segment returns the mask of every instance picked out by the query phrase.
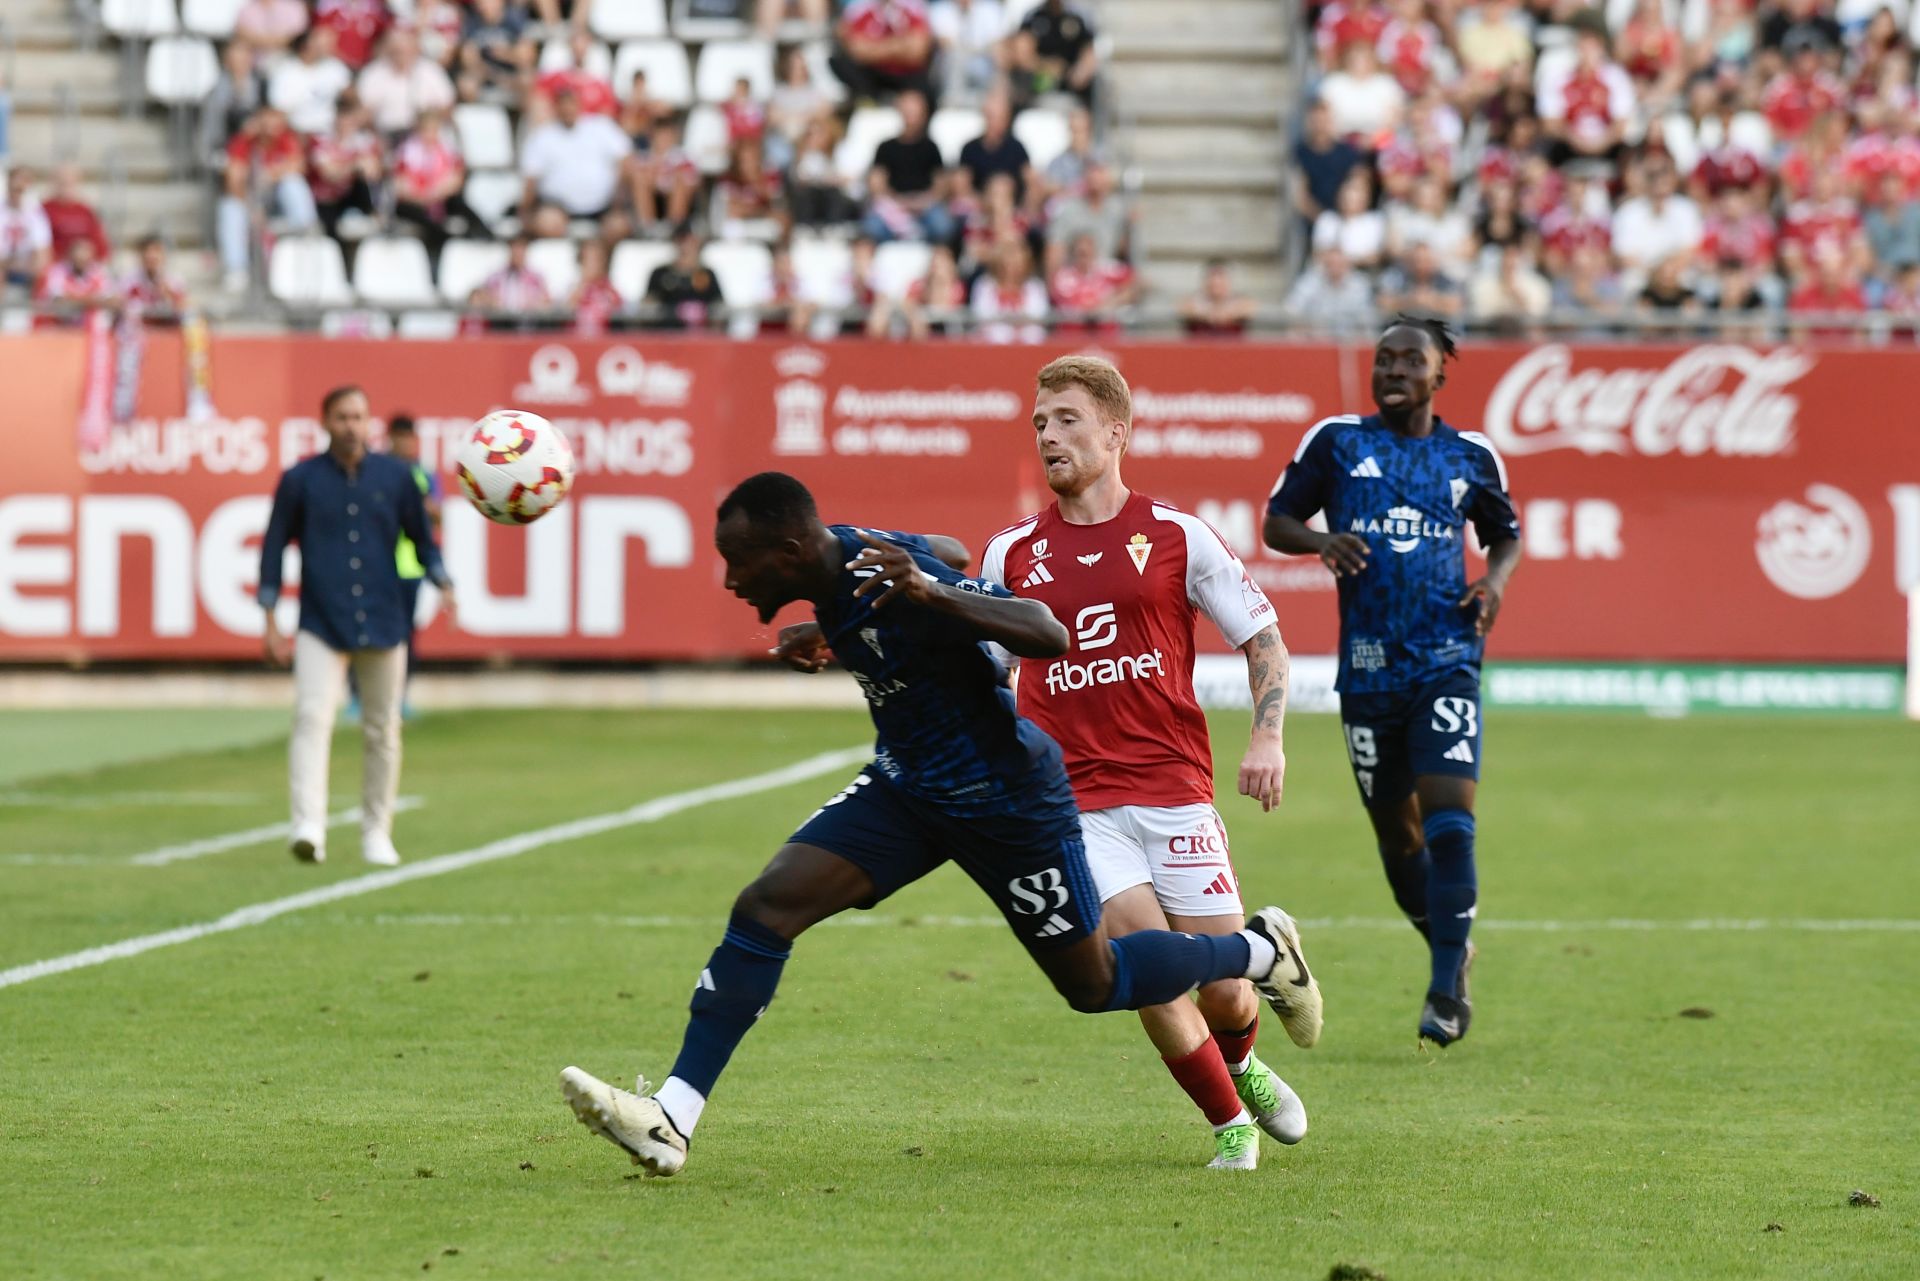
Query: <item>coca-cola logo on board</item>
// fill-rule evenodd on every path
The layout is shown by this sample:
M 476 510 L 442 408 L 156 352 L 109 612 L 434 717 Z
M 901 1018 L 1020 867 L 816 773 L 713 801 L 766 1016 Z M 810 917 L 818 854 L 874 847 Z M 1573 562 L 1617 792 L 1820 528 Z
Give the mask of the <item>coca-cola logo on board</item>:
M 1484 429 L 1504 454 L 1519 455 L 1571 448 L 1588 455 L 1767 457 L 1789 453 L 1795 438 L 1800 399 L 1786 390 L 1813 367 L 1813 358 L 1786 348 L 1764 353 L 1738 344 L 1706 344 L 1679 355 L 1662 368 L 1576 368 L 1573 352 L 1563 344 L 1548 344 L 1530 352 L 1505 372 L 1487 401 Z

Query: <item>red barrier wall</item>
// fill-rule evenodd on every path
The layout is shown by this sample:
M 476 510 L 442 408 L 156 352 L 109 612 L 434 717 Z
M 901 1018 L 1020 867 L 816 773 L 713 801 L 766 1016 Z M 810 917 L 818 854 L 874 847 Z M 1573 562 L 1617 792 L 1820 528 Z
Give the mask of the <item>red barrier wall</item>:
M 477 415 L 509 404 L 549 415 L 571 435 L 581 467 L 574 495 L 558 513 L 525 530 L 490 527 L 456 498 L 448 503 L 447 552 L 462 593 L 463 632 L 435 623 L 422 643 L 430 657 L 670 658 L 756 652 L 769 633 L 724 592 L 708 539 L 712 507 L 734 479 L 769 466 L 793 471 L 813 486 L 829 519 L 955 534 L 974 546 L 1045 499 L 1027 422 L 1034 369 L 1069 343 L 1036 348 L 685 339 L 385 341 L 226 337 L 213 341 L 214 422 L 186 422 L 178 339 L 162 333 L 147 342 L 137 419 L 96 453 L 75 446 L 86 350 L 78 334 L 38 334 L 0 340 L 13 463 L 0 490 L 0 659 L 247 657 L 257 654 L 256 547 L 277 472 L 324 443 L 313 417 L 324 389 L 347 380 L 365 385 L 378 413 L 414 413 L 433 464 Z M 1527 530 L 1528 554 L 1493 645 L 1499 656 L 1528 658 L 1899 661 L 1905 650 L 1900 586 L 1920 580 L 1920 354 L 1892 351 L 1473 344 L 1439 402 L 1449 422 L 1482 429 L 1502 448 Z M 1330 578 L 1314 563 L 1276 557 L 1256 547 L 1264 499 L 1304 431 L 1324 415 L 1365 411 L 1369 349 L 1323 345 L 1118 344 L 1108 349 L 1133 384 L 1138 403 L 1128 482 L 1214 520 L 1273 595 L 1291 645 L 1303 652 L 1331 652 L 1336 631 Z

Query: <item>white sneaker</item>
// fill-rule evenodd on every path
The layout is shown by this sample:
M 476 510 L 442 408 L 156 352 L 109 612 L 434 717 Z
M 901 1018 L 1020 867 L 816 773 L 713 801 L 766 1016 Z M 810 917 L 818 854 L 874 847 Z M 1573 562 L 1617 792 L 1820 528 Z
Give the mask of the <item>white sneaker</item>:
M 1317 982 L 1308 970 L 1300 945 L 1297 925 L 1287 912 L 1270 905 L 1249 918 L 1246 928 L 1266 938 L 1275 948 L 1276 960 L 1268 974 L 1254 980 L 1256 989 L 1264 996 L 1294 1043 L 1302 1048 L 1311 1048 L 1319 1038 L 1323 1023 L 1323 1001 Z
M 362 842 L 363 859 L 366 863 L 381 866 L 395 866 L 401 863 L 401 859 L 389 836 L 381 833 L 363 833 Z
M 671 1177 L 685 1165 L 688 1143 L 677 1131 L 656 1099 L 617 1088 L 572 1065 L 561 1073 L 561 1090 L 577 1119 L 591 1131 L 626 1151 L 634 1164 L 642 1166 L 649 1177 Z M 638 1083 L 642 1091 L 650 1088 L 642 1078 Z
M 300 825 L 293 828 L 289 841 L 289 850 L 294 857 L 302 862 L 321 863 L 325 861 L 325 830 L 317 825 Z

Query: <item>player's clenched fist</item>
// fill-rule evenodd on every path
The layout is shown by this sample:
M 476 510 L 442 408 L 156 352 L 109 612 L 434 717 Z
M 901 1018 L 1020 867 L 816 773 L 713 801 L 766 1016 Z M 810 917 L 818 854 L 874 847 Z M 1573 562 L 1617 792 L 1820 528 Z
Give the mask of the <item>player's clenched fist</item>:
M 1247 750 L 1239 770 L 1239 790 L 1241 794 L 1259 801 L 1264 812 L 1269 812 L 1280 805 L 1283 793 L 1286 762 L 1285 753 L 1278 741 L 1256 740 Z
M 1319 558 L 1336 577 L 1357 575 L 1367 567 L 1369 554 L 1368 546 L 1364 539 L 1357 535 L 1346 533 L 1330 535 L 1319 551 Z
M 805 622 L 781 628 L 777 643 L 769 652 L 779 658 L 794 670 L 807 673 L 815 673 L 825 669 L 831 658 L 831 652 L 826 642 L 823 631 L 817 622 Z
M 846 568 L 865 579 L 853 590 L 854 599 L 870 598 L 871 608 L 879 609 L 898 597 L 917 604 L 926 604 L 933 596 L 937 587 L 936 581 L 922 571 L 909 552 L 897 545 L 876 538 L 860 530 L 857 536 L 868 546 L 854 559 L 846 563 Z

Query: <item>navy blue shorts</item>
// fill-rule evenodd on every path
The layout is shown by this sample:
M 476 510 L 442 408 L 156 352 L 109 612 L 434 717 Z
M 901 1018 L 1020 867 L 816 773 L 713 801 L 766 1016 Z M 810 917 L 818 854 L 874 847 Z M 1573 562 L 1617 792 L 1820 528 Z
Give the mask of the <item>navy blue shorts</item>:
M 958 864 L 999 908 L 1022 943 L 1031 951 L 1052 950 L 1091 936 L 1100 921 L 1100 901 L 1087 865 L 1076 811 L 957 819 L 891 783 L 880 770 L 871 765 L 805 821 L 789 840 L 830 851 L 866 871 L 876 886 L 874 897 L 859 907 L 869 908 L 950 860 Z
M 1415 779 L 1426 774 L 1478 779 L 1482 752 L 1479 681 L 1476 673 L 1455 671 L 1407 691 L 1341 695 L 1341 714 L 1348 754 L 1363 801 L 1369 807 L 1396 806 L 1413 792 Z

